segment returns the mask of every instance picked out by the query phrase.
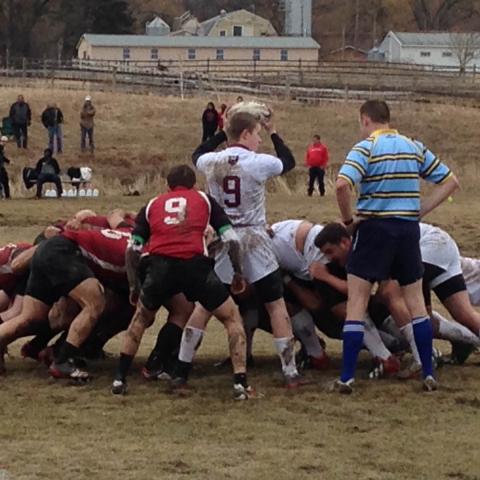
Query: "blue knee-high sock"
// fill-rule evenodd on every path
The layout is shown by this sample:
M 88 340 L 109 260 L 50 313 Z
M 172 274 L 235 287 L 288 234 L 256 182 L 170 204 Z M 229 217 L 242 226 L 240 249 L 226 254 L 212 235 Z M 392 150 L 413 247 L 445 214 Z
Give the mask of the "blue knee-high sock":
M 433 374 L 432 355 L 433 334 L 431 321 L 429 317 L 418 317 L 413 319 L 412 323 L 415 341 L 422 364 L 423 376 L 426 377 Z
M 360 351 L 363 345 L 364 329 L 364 323 L 361 321 L 352 321 L 348 320 L 344 322 L 343 333 L 343 358 L 341 376 L 340 378 L 343 383 L 354 378 L 357 360 Z

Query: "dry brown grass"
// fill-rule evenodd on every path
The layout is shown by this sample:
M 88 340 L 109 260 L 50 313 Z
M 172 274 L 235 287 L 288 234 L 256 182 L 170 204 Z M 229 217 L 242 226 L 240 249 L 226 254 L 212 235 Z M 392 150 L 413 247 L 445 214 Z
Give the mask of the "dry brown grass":
M 289 394 L 279 387 L 278 367 L 269 336 L 259 333 L 255 343 L 257 367 L 250 372 L 251 382 L 267 396 L 260 401 L 237 404 L 230 401 L 230 372 L 217 373 L 212 364 L 226 355 L 226 341 L 221 328 L 213 321 L 199 354 L 191 385 L 197 388 L 190 399 L 172 398 L 163 384 L 145 384 L 137 373 L 159 327 L 159 321 L 145 340 L 130 380 L 131 394 L 121 399 L 111 397 L 108 389 L 115 366 L 115 358 L 93 367 L 97 377 L 87 387 L 73 388 L 48 379 L 44 368 L 19 358 L 20 341 L 14 344 L 7 362 L 10 375 L 0 381 L 0 466 L 15 480 L 62 478 L 82 479 L 279 479 L 344 479 L 401 480 L 406 479 L 479 480 L 480 418 L 480 372 L 476 355 L 463 367 L 445 367 L 439 374 L 443 389 L 433 395 L 421 394 L 417 382 L 361 381 L 354 396 L 345 398 L 326 393 L 323 386 L 337 375 L 340 358 L 340 343 L 332 341 L 327 342 L 335 364 L 329 372 L 310 374 L 318 383 L 297 394 Z M 148 164 L 148 155 L 163 155 L 177 162 L 186 157 L 198 138 L 198 113 L 205 100 L 181 101 L 176 99 L 98 94 L 93 97 L 101 113 L 114 101 L 110 117 L 100 113 L 98 124 L 98 154 L 93 163 L 100 172 L 112 172 L 118 179 L 120 159 Z M 435 150 L 462 167 L 461 182 L 474 186 L 479 176 L 475 174 L 477 110 L 436 106 L 397 105 L 394 114 L 405 132 L 421 135 Z M 357 136 L 354 105 L 328 104 L 315 108 L 292 105 L 279 112 L 279 128 L 300 158 L 311 131 L 320 131 L 331 148 L 334 161 L 338 162 Z M 119 195 L 91 200 L 47 200 L 39 202 L 16 199 L 0 204 L 0 242 L 32 239 L 44 223 L 87 207 L 103 212 L 115 205 L 138 209 L 148 197 L 128 198 Z M 337 211 L 331 189 L 324 200 L 304 197 L 304 177 L 299 174 L 277 183 L 268 199 L 269 221 L 291 218 L 308 218 L 322 223 L 336 218 Z M 470 187 L 444 206 L 429 219 L 449 229 L 466 255 L 478 255 L 480 244 L 477 233 L 480 202 Z M 74 107 L 79 106 L 82 95 L 56 92 L 57 100 L 64 108 L 69 126 L 74 124 Z M 76 135 L 68 133 L 64 164 L 76 160 Z M 48 97 L 48 91 L 27 93 L 37 114 Z M 33 148 L 43 147 L 44 134 L 37 124 L 33 130 Z M 120 342 L 115 338 L 106 349 L 117 355 Z M 0 90 L 0 97 L 4 103 L 17 92 Z M 359 376 L 365 375 L 368 361 L 363 356 Z M 121 122 L 127 111 L 133 111 L 131 122 Z M 151 112 L 141 125 L 142 111 Z M 447 353 L 448 345 L 439 341 L 440 348 Z M 116 150 L 109 146 L 114 138 L 118 143 Z M 151 165 L 152 172 L 164 164 Z

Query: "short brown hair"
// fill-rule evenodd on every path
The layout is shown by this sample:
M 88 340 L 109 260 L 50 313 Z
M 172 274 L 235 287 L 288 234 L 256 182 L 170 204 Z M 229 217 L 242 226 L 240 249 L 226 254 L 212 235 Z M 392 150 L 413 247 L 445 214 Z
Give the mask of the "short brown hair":
M 170 189 L 181 186 L 185 187 L 189 189 L 193 188 L 196 182 L 196 176 L 194 170 L 186 164 L 182 164 L 171 168 L 167 175 L 167 183 Z
M 343 238 L 351 238 L 345 227 L 339 223 L 333 222 L 324 226 L 322 230 L 318 233 L 314 240 L 315 246 L 320 249 L 324 247 L 328 243 L 335 245 L 339 245 Z
M 249 113 L 239 111 L 241 112 L 236 113 L 229 119 L 228 124 L 226 131 L 228 139 L 235 141 L 239 140 L 242 133 L 246 130 L 252 133 L 255 129 L 259 123 L 256 117 Z
M 375 100 L 368 100 L 361 106 L 360 110 L 360 114 L 363 115 L 368 116 L 373 122 L 378 123 L 385 124 L 390 122 L 390 111 L 388 106 L 385 101 Z

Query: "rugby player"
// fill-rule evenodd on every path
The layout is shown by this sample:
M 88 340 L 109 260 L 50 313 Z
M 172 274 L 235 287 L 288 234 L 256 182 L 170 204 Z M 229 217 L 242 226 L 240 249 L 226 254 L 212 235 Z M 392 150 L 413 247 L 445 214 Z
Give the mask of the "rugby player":
M 240 239 L 243 252 L 243 265 L 245 280 L 254 287 L 257 294 L 269 314 L 276 349 L 280 358 L 286 387 L 293 388 L 304 383 L 296 368 L 294 350 L 294 340 L 291 324 L 283 296 L 283 285 L 282 276 L 266 229 L 265 184 L 268 179 L 287 173 L 295 167 L 295 160 L 291 152 L 277 133 L 273 123 L 271 112 L 257 116 L 242 110 L 240 104 L 235 106 L 235 112 L 229 117 L 226 129 L 198 147 L 193 154 L 192 159 L 197 169 L 206 175 L 209 192 L 226 211 Z M 224 284 L 232 284 L 232 267 L 227 254 L 224 250 L 217 256 L 215 270 Z M 270 136 L 277 156 L 257 153 L 262 140 L 260 134 L 263 127 Z M 217 147 L 227 139 L 229 144 L 225 150 L 214 152 Z
M 117 373 L 112 385 L 112 394 L 124 394 L 127 390 L 126 377 L 145 330 L 153 324 L 156 313 L 168 298 L 177 293 L 183 293 L 191 301 L 198 301 L 207 311 L 212 313 L 224 324 L 228 334 L 234 372 L 234 398 L 247 400 L 254 391 L 247 383 L 245 349 L 245 335 L 238 311 L 228 291 L 214 272 L 212 260 L 206 256 L 205 234 L 209 223 L 225 242 L 229 244 L 237 278 L 241 275 L 238 241 L 227 217 L 222 209 L 212 198 L 200 191 L 195 190 L 196 178 L 194 171 L 185 164 L 171 169 L 167 177 L 169 191 L 155 198 L 139 213 L 131 244 L 127 251 L 126 260 L 132 302 L 137 304 L 136 311 L 123 341 Z M 192 338 L 193 348 L 197 346 L 200 335 L 189 326 L 183 334 Z M 179 366 L 188 371 L 189 365 L 185 362 Z M 139 258 L 142 251 L 146 254 Z
M 344 224 L 356 230 L 351 253 L 347 264 L 348 286 L 347 318 L 344 329 L 342 374 L 336 385 L 341 393 L 352 393 L 358 354 L 363 344 L 364 318 L 373 283 L 391 278 L 398 281 L 412 320 L 414 336 L 421 360 L 425 391 L 431 391 L 437 388 L 432 365 L 432 327 L 425 305 L 422 292 L 423 269 L 419 243 L 420 232 L 418 221 L 449 197 L 459 186 L 458 181 L 449 169 L 429 150 L 420 142 L 409 139 L 390 127 L 390 111 L 385 101 L 369 100 L 360 107 L 360 122 L 361 132 L 365 139 L 355 145 L 347 156 L 337 178 L 336 190 L 337 200 Z M 420 178 L 436 184 L 436 188 L 426 197 L 420 200 Z M 353 187 L 359 183 L 360 189 L 355 218 L 352 206 Z

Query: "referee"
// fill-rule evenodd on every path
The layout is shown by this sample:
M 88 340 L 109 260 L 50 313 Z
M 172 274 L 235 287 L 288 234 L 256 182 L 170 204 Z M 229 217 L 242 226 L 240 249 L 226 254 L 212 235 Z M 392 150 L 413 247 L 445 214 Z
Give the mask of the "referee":
M 358 354 L 363 345 L 364 325 L 363 321 L 373 283 L 393 279 L 398 281 L 412 319 L 413 333 L 422 363 L 424 389 L 428 391 L 436 390 L 437 383 L 433 376 L 432 355 L 432 329 L 422 294 L 422 281 L 423 269 L 419 244 L 419 220 L 448 198 L 459 186 L 457 178 L 436 156 L 421 143 L 401 135 L 398 131 L 390 128 L 390 110 L 384 101 L 369 100 L 360 107 L 360 123 L 363 140 L 353 147 L 340 170 L 336 185 L 337 200 L 344 224 L 350 229 L 356 229 L 347 266 L 348 278 L 348 292 L 347 315 L 343 331 L 343 362 L 340 380 L 335 383 L 341 393 L 352 393 Z M 420 178 L 437 185 L 426 198 L 420 199 Z M 352 209 L 353 188 L 357 185 L 360 193 L 357 201 L 355 218 Z

